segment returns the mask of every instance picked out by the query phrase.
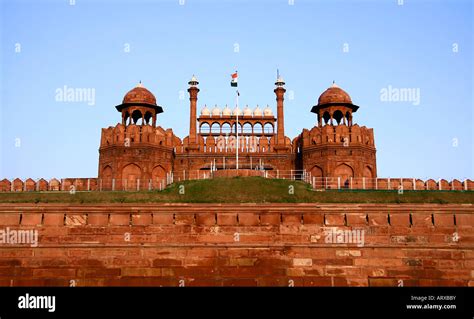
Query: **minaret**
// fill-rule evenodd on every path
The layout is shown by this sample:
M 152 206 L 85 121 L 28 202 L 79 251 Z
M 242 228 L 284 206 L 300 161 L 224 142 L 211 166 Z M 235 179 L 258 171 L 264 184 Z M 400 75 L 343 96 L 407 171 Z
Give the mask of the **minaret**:
M 196 80 L 198 79 L 193 75 L 190 81 L 188 82 L 189 86 L 188 91 L 190 95 L 190 119 L 189 140 L 189 144 L 197 144 L 197 132 L 196 127 L 197 117 L 196 113 L 198 92 L 200 91 L 198 87 L 196 86 L 200 83 Z
M 284 93 L 287 91 L 284 87 L 285 83 L 282 77 L 278 76 L 277 80 L 275 83 L 276 87 L 274 91 L 276 95 L 277 107 L 277 139 L 276 144 L 280 146 L 285 146 L 284 121 L 284 114 L 283 109 Z

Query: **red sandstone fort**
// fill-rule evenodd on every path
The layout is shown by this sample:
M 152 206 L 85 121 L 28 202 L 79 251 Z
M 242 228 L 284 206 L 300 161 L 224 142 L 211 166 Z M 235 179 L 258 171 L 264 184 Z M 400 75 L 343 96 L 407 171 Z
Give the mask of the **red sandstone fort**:
M 242 110 L 237 106 L 232 110 L 227 106 L 221 109 L 216 106 L 210 110 L 206 105 L 197 118 L 197 105 L 199 89 L 197 80 L 194 76 L 189 83 L 190 115 L 189 135 L 182 140 L 173 134 L 173 130 L 156 127 L 157 115 L 164 110 L 157 104 L 155 96 L 140 84 L 125 95 L 122 104 L 116 106 L 122 117 L 121 123 L 103 130 L 101 140 L 99 166 L 99 179 L 125 181 L 134 184 L 137 179 L 148 180 L 158 183 L 167 177 L 170 172 L 195 174 L 237 168 L 236 159 L 236 151 L 240 152 L 239 169 L 260 169 L 275 177 L 286 172 L 307 172 L 317 178 L 325 176 L 340 177 L 345 181 L 352 177 L 365 177 L 371 181 L 376 175 L 376 162 L 373 130 L 353 123 L 353 115 L 359 107 L 353 104 L 349 95 L 335 84 L 322 93 L 317 104 L 311 111 L 317 115 L 317 126 L 309 130 L 305 130 L 294 139 L 285 136 L 284 115 L 284 105 L 285 83 L 281 77 L 276 80 L 275 87 L 277 117 L 268 106 L 262 110 L 259 106 L 252 110 L 247 106 Z M 238 129 L 238 150 L 236 138 Z M 114 185 L 119 188 L 123 185 Z
M 319 96 L 318 103 L 310 109 L 317 116 L 316 125 L 310 129 L 305 129 L 293 139 L 285 136 L 284 109 L 285 82 L 280 76 L 275 83 L 276 106 L 277 112 L 276 118 L 269 106 L 262 109 L 257 105 L 253 110 L 247 106 L 241 110 L 237 105 L 233 110 L 227 106 L 222 109 L 216 106 L 211 109 L 205 105 L 197 117 L 199 82 L 193 75 L 188 88 L 190 104 L 189 135 L 182 139 L 176 136 L 171 129 L 165 129 L 157 125 L 157 115 L 163 112 L 163 107 L 157 104 L 156 97 L 140 83 L 125 95 L 122 102 L 115 107 L 121 114 L 121 122 L 114 126 L 102 129 L 99 153 L 98 178 L 69 178 L 46 180 L 0 180 L 0 191 L 28 191 L 69 190 L 73 187 L 79 191 L 102 190 L 146 190 L 161 189 L 174 181 L 236 175 L 255 175 L 273 178 L 300 179 L 310 183 L 315 188 L 338 189 L 344 188 L 389 190 L 393 189 L 416 190 L 474 190 L 474 183 L 470 180 L 423 180 L 411 178 L 377 178 L 376 152 L 373 129 L 354 124 L 353 114 L 360 108 L 353 103 L 350 95 L 334 83 Z
M 326 204 L 322 203 L 264 204 L 230 204 L 138 203 L 100 204 L 0 203 L 0 231 L 3 237 L 0 247 L 0 286 L 474 286 L 474 268 L 473 237 L 474 217 L 472 203 L 454 204 Z M 100 145 L 99 178 L 70 178 L 59 180 L 1 180 L 0 191 L 69 191 L 71 187 L 79 191 L 100 190 L 143 190 L 160 189 L 173 181 L 235 175 L 258 175 L 267 177 L 301 179 L 318 188 L 401 189 L 424 190 L 474 190 L 473 181 L 420 180 L 411 178 L 377 178 L 373 130 L 353 123 L 353 114 L 358 108 L 346 92 L 334 84 L 322 93 L 312 111 L 317 114 L 317 125 L 310 130 L 306 129 L 292 140 L 284 135 L 284 82 L 280 77 L 276 83 L 277 116 L 267 107 L 224 109 L 204 107 L 197 118 L 198 82 L 194 76 L 189 83 L 190 105 L 190 135 L 181 140 L 170 130 L 157 126 L 157 115 L 163 111 L 153 94 L 140 85 L 128 92 L 117 109 L 122 115 L 121 124 L 103 129 Z M 37 243 L 5 241 L 5 233 L 38 231 Z M 351 234 L 339 242 L 327 234 Z M 237 170 L 237 144 L 240 157 Z

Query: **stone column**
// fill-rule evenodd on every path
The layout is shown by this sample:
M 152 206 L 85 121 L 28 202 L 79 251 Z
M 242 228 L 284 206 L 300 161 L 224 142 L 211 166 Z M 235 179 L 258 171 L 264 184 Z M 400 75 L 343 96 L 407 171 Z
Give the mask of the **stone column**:
M 197 118 L 196 112 L 198 91 L 199 92 L 200 90 L 195 86 L 191 86 L 188 90 L 188 91 L 190 95 L 190 117 L 189 138 L 189 143 L 192 144 L 196 144 L 197 142 L 196 124 Z
M 283 110 L 284 94 L 287 90 L 279 85 L 274 91 L 276 95 L 277 107 L 277 142 L 276 144 L 280 145 L 284 145 L 285 144 L 284 123 L 284 114 Z

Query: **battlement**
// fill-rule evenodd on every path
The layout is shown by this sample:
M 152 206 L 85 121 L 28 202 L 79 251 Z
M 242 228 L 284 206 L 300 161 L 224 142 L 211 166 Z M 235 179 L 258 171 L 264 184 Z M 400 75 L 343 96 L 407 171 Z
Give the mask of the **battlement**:
M 164 129 L 161 127 L 154 127 L 147 125 L 136 125 L 132 124 L 126 126 L 120 123 L 113 127 L 103 128 L 102 130 L 100 147 L 105 148 L 111 146 L 132 147 L 130 146 L 138 145 L 157 146 L 174 147 L 181 144 L 181 140 L 173 134 L 172 129 Z
M 375 148 L 373 128 L 361 127 L 356 124 L 351 126 L 343 125 L 331 126 L 333 125 L 317 126 L 314 127 L 310 130 L 304 129 L 300 137 L 302 141 L 301 146 L 303 147 L 303 151 L 307 148 L 312 146 L 329 145 L 354 146 L 357 145 Z

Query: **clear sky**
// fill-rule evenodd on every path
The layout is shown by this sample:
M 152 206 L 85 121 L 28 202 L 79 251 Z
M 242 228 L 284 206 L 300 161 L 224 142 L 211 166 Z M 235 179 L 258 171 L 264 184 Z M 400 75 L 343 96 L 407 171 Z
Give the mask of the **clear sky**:
M 200 82 L 198 110 L 205 106 L 234 104 L 235 90 L 229 86 L 230 75 L 236 68 L 239 72 L 240 105 L 270 105 L 275 113 L 276 103 L 273 91 L 277 67 L 286 82 L 285 119 L 286 135 L 292 138 L 316 123 L 316 117 L 310 110 L 320 95 L 334 81 L 348 92 L 360 109 L 353 115 L 356 123 L 374 128 L 379 177 L 474 178 L 473 135 L 473 5 L 471 0 L 432 1 L 428 0 L 391 0 L 355 1 L 311 0 L 223 1 L 174 0 L 166 1 L 107 1 L 75 0 L 75 5 L 70 5 L 71 0 L 27 1 L 0 0 L 1 39 L 0 62 L 1 178 L 96 177 L 101 128 L 116 124 L 122 119 L 114 107 L 139 80 L 154 93 L 164 112 L 158 116 L 158 125 L 172 129 L 181 139 L 187 135 L 189 124 L 189 102 L 186 90 L 190 77 L 195 73 Z M 95 103 L 56 101 L 56 90 L 65 87 L 95 89 Z M 390 89 L 415 89 L 420 98 L 398 101 L 385 99 L 380 92 Z

